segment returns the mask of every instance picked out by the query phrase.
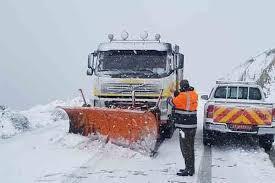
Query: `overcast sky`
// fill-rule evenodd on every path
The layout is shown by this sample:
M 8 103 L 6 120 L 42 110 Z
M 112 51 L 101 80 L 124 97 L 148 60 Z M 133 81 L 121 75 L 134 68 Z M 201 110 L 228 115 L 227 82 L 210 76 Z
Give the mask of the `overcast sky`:
M 4 104 L 16 109 L 23 109 L 38 104 L 43 104 L 56 99 L 64 99 L 76 96 L 78 88 L 90 88 L 89 79 L 86 75 L 87 54 L 95 49 L 100 42 L 107 41 L 108 32 L 120 35 L 121 30 L 127 30 L 131 37 L 137 37 L 139 33 L 145 30 L 151 34 L 160 33 L 163 41 L 172 42 L 178 44 L 185 55 L 185 75 L 199 92 L 208 92 L 213 85 L 215 80 L 250 57 L 266 49 L 275 47 L 274 0 L 226 0 L 191 0 L 138 0 L 94 1 L 88 0 L 0 0 L 0 105 Z

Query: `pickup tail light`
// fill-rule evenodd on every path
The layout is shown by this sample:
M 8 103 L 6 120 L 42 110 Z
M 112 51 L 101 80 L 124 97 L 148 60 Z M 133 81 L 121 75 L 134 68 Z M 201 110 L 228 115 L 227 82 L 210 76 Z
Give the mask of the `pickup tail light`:
M 275 108 L 273 108 L 272 111 L 272 121 L 275 122 Z
M 206 116 L 208 118 L 213 118 L 214 109 L 214 105 L 210 105 L 207 107 Z M 273 115 L 273 117 L 274 117 L 274 116 Z

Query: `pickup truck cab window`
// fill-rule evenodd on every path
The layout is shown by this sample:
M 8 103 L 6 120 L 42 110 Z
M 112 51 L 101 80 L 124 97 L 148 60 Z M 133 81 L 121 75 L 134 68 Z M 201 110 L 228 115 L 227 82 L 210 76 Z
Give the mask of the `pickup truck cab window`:
M 239 87 L 238 94 L 238 99 L 247 99 L 248 97 L 248 87 Z
M 261 100 L 262 98 L 262 97 L 261 93 L 259 89 L 254 87 L 250 87 L 249 90 L 249 99 L 252 100 Z
M 220 86 L 219 88 L 218 86 L 214 94 L 214 98 L 220 98 L 225 99 L 226 98 L 227 88 L 226 86 Z
M 218 86 L 214 92 L 214 98 L 221 99 L 239 99 L 248 100 L 246 99 L 253 100 L 260 100 L 262 99 L 262 95 L 260 89 L 256 87 L 235 86 Z
M 237 87 L 228 87 L 228 93 L 227 98 L 232 99 L 237 99 Z

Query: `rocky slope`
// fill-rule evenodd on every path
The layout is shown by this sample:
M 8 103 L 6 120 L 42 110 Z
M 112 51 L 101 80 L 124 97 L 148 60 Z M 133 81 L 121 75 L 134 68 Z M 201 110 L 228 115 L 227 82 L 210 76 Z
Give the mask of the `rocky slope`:
M 275 47 L 274 49 L 270 49 L 265 51 L 258 55 L 253 57 L 240 65 L 236 67 L 229 73 L 225 76 L 221 78 L 222 80 L 239 81 L 253 81 L 255 82 L 264 88 L 265 93 L 270 97 L 268 98 L 274 98 L 275 100 L 274 88 L 275 90 Z

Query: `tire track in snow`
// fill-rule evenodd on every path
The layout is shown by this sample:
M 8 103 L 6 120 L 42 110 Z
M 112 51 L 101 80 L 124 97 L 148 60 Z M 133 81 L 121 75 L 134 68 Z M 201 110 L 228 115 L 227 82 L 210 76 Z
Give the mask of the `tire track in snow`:
M 274 166 L 275 152 L 274 148 L 270 153 L 265 153 L 263 149 L 259 147 L 259 145 L 256 137 L 248 135 L 242 135 L 226 134 L 219 137 L 219 141 L 216 142 L 212 148 L 213 159 L 212 160 L 212 182 L 222 182 L 226 183 L 233 182 L 243 182 L 247 181 L 254 182 L 273 182 L 270 180 L 274 180 L 275 176 L 273 172 L 272 161 Z M 264 178 L 268 176 L 270 178 Z
M 211 172 L 212 166 L 212 151 L 211 146 L 204 146 L 202 140 L 203 136 L 202 132 L 203 133 L 201 129 L 198 131 L 199 141 L 200 145 L 201 143 L 201 148 L 203 148 L 203 151 L 198 171 L 197 183 L 211 183 L 212 181 L 212 170 Z
M 78 168 L 74 171 L 68 175 L 63 175 L 67 177 L 61 182 L 64 183 L 79 183 L 83 180 L 82 179 L 88 178 L 87 175 L 95 169 L 97 164 L 100 160 L 102 160 L 106 154 L 107 153 L 104 149 L 106 144 L 102 144 L 97 150 L 97 151 L 92 158 L 91 158 L 85 163 L 80 167 Z
M 79 166 L 76 170 L 69 174 L 65 175 L 63 175 L 67 177 L 62 181 L 60 182 L 65 183 L 81 183 L 85 179 L 89 179 L 89 177 L 88 176 L 92 173 L 90 172 L 94 172 L 97 167 L 97 165 L 99 165 L 101 160 L 102 160 L 108 156 L 108 149 L 105 149 L 105 146 L 109 144 L 105 143 L 98 148 L 96 153 L 94 154 L 92 158 L 91 158 L 85 163 L 80 167 Z M 134 175 L 147 175 L 145 172 L 141 171 L 132 170 L 128 170 L 128 172 L 133 172 Z M 157 146 L 158 146 L 157 149 L 160 147 L 165 140 L 166 139 L 160 139 Z M 152 158 L 156 158 L 158 155 L 158 153 L 157 153 L 153 156 L 149 156 Z M 103 174 L 104 172 L 104 171 L 108 173 L 112 173 L 112 170 L 111 172 L 107 170 L 102 170 Z
M 275 148 L 273 145 L 273 147 L 270 151 L 269 153 L 268 151 L 269 157 L 270 159 L 273 164 L 274 168 L 275 166 Z
M 203 154 L 202 156 L 201 163 L 199 168 L 198 177 L 198 183 L 211 183 L 212 181 L 212 150 L 210 146 L 204 146 Z

